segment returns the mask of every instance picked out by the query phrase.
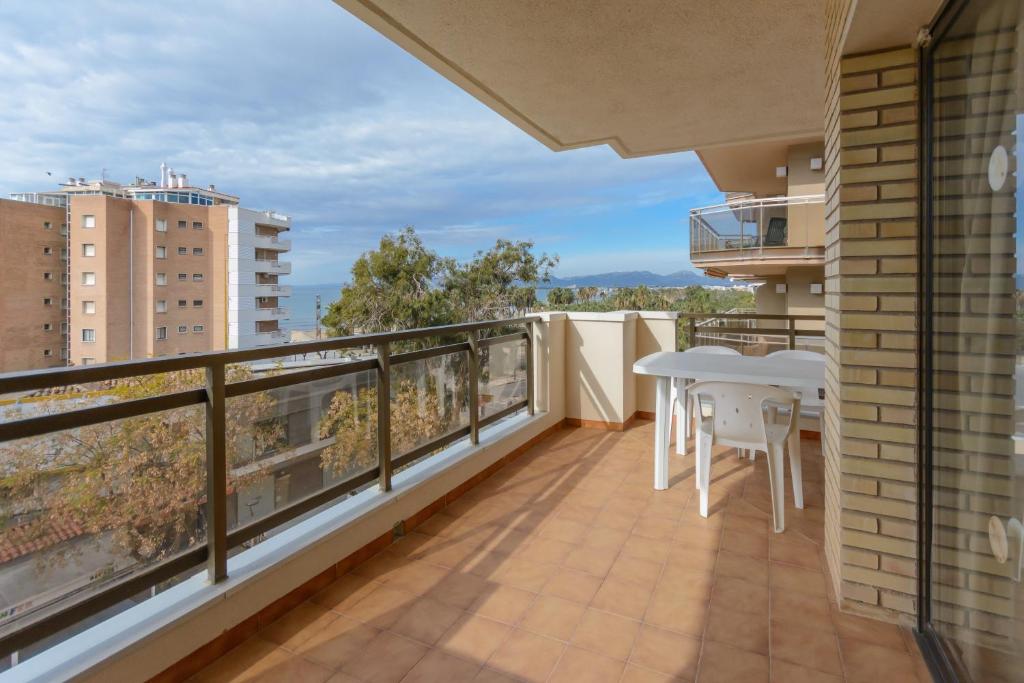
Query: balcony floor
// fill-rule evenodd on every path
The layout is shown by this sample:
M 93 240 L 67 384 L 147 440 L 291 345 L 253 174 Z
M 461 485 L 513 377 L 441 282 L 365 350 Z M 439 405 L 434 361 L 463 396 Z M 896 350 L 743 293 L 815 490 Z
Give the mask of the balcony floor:
M 787 491 L 786 532 L 771 533 L 766 461 L 761 455 L 753 465 L 730 450 L 717 454 L 712 469 L 712 507 L 709 519 L 698 517 L 691 456 L 671 456 L 670 489 L 653 491 L 652 423 L 642 422 L 623 433 L 571 428 L 558 431 L 392 545 L 203 670 L 197 680 L 332 681 L 687 681 L 864 682 L 931 681 L 908 631 L 895 626 L 838 612 L 832 599 L 821 544 L 823 532 L 822 464 L 818 442 L 803 441 L 805 510 L 794 510 Z

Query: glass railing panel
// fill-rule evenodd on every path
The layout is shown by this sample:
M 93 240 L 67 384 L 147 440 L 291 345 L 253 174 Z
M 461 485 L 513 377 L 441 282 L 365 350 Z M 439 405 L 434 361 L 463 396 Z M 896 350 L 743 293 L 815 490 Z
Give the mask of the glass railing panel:
M 481 418 L 486 418 L 514 405 L 522 403 L 527 400 L 526 375 L 526 341 L 521 339 L 485 346 L 480 349 L 480 375 L 478 392 Z
M 409 454 L 422 449 L 438 439 L 468 430 L 470 422 L 469 399 L 469 354 L 464 351 L 395 364 L 391 368 L 391 409 L 392 457 L 404 465 L 412 464 L 404 461 Z M 415 461 L 430 456 L 437 448 L 422 454 Z
M 66 606 L 147 570 L 163 565 L 205 544 L 206 447 L 204 406 L 195 405 L 8 441 L 0 444 L 0 635 L 19 629 L 25 621 Z M 123 610 L 204 568 L 202 556 L 190 557 L 174 572 L 143 591 L 124 595 L 101 614 L 106 617 Z M 82 621 L 19 653 L 20 660 L 93 624 L 101 615 L 82 614 Z M 57 414 L 64 410 L 66 403 L 39 401 L 34 416 Z

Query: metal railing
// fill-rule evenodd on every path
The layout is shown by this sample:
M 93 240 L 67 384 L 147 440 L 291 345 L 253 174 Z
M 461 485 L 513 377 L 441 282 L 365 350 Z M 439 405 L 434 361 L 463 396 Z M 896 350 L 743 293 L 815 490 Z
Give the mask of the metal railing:
M 727 252 L 732 257 L 746 258 L 753 256 L 771 258 L 778 255 L 772 252 L 782 249 L 790 250 L 801 249 L 808 253 L 810 249 L 823 247 L 823 239 L 813 239 L 808 225 L 819 223 L 810 215 L 809 208 L 824 204 L 824 195 L 803 196 L 760 198 L 734 201 L 729 203 L 690 209 L 690 243 L 691 257 Z
M 686 347 L 713 345 L 729 346 L 747 355 L 761 355 L 774 350 L 788 349 L 793 350 L 801 347 L 816 348 L 823 344 L 825 334 L 824 330 L 797 326 L 811 322 L 819 322 L 823 324 L 825 319 L 823 315 L 762 314 L 741 312 L 721 313 L 680 313 L 679 318 L 686 321 Z
M 59 600 L 0 627 L 0 657 L 11 654 L 203 564 L 211 584 L 226 579 L 228 551 L 376 481 L 381 492 L 392 490 L 392 471 L 465 437 L 478 444 L 481 428 L 525 408 L 531 416 L 534 411 L 533 326 L 538 316 L 333 338 L 326 340 L 67 368 L 58 368 L 0 375 L 0 396 L 185 370 L 204 369 L 206 387 L 0 422 L 0 444 L 190 406 L 205 406 L 206 483 L 204 508 L 206 525 L 206 541 L 92 591 Z M 376 372 L 377 464 L 253 521 L 228 531 L 228 475 L 226 401 L 235 397 L 368 371 Z M 391 451 L 391 367 L 448 354 L 468 355 L 469 424 L 395 456 Z M 526 397 L 482 418 L 478 392 L 481 348 L 519 340 L 525 340 L 526 374 Z M 375 349 L 375 356 L 235 382 L 226 382 L 225 366 L 290 356 L 368 347 Z M 431 338 L 448 340 L 464 336 L 468 340 L 393 354 L 392 344 Z M 491 337 L 480 336 L 486 331 L 509 327 L 523 330 Z

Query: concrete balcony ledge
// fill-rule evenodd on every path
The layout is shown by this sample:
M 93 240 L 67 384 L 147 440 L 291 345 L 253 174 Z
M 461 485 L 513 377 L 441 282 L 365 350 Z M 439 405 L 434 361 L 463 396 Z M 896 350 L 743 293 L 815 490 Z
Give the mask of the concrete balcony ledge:
M 370 488 L 286 529 L 228 560 L 228 580 L 211 586 L 202 573 L 49 649 L 45 656 L 37 656 L 0 675 L 0 682 L 44 682 L 73 679 L 87 681 L 148 680 L 248 619 L 259 610 L 324 572 L 341 560 L 392 531 L 395 523 L 409 518 L 561 423 L 561 415 L 539 412 L 533 416 L 517 414 L 481 430 L 479 445 L 459 442 L 393 476 L 393 490 L 385 494 Z

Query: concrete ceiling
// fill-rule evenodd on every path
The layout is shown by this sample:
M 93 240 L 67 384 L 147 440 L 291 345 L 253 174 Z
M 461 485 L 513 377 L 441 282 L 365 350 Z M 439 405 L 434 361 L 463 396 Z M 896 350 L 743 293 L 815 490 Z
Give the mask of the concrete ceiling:
M 335 1 L 553 150 L 608 144 L 625 158 L 692 149 L 823 136 L 824 114 L 824 2 L 820 0 L 774 0 L 770 2 L 743 0 L 590 0 L 570 2 L 554 0 L 339 0 Z
M 929 25 L 941 6 L 943 0 L 856 0 L 856 11 L 852 14 L 846 34 L 843 50 L 843 54 L 854 54 L 891 48 L 895 46 L 913 47 L 919 29 Z

